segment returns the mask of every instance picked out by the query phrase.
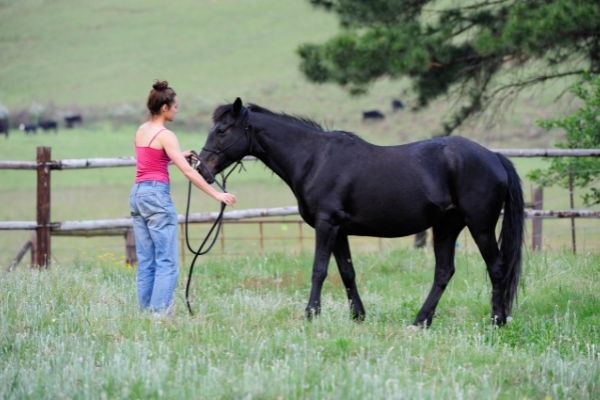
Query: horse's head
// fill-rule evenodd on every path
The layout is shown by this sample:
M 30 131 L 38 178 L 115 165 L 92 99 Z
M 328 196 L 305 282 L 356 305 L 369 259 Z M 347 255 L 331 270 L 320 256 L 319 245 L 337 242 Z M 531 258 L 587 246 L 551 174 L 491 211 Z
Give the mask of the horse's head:
M 233 104 L 220 106 L 213 112 L 213 120 L 214 124 L 210 131 L 206 142 L 198 158 L 200 162 L 197 168 L 198 172 L 211 184 L 215 181 L 214 175 L 219 173 L 233 163 L 240 160 L 249 153 L 250 149 L 249 125 L 248 124 L 249 112 L 247 108 L 243 107 L 241 98 L 237 98 Z

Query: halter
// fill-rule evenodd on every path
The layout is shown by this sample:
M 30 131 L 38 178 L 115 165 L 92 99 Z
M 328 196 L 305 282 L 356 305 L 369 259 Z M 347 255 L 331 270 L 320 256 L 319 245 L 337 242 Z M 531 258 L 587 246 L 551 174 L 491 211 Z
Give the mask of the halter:
M 212 154 L 219 155 L 224 154 L 224 152 L 239 142 L 239 141 L 243 136 L 247 139 L 250 149 L 252 144 L 249 136 L 249 132 L 250 126 L 248 122 L 249 118 L 249 111 L 246 107 L 244 109 L 242 117 L 244 120 L 244 134 L 237 137 L 234 141 L 230 143 L 222 149 L 213 149 L 206 146 L 203 147 L 202 150 Z M 238 122 L 236 121 L 228 125 L 227 125 L 224 131 L 226 131 L 236 124 Z
M 204 146 L 201 151 L 205 151 L 214 154 L 218 156 L 222 154 L 227 150 L 239 142 L 244 136 L 248 142 L 249 152 L 250 154 L 252 151 L 252 142 L 250 138 L 250 133 L 251 125 L 248 123 L 249 119 L 249 109 L 244 108 L 242 117 L 244 121 L 244 134 L 239 136 L 225 147 L 221 149 L 215 149 Z M 196 170 L 200 173 L 200 168 L 201 162 L 197 153 L 193 152 L 195 156 L 195 161 L 192 166 Z M 239 160 L 233 160 L 235 165 L 232 170 L 239 166 L 241 170 L 246 170 L 241 159 Z M 214 183 L 218 185 L 223 191 L 225 191 L 224 187 L 220 185 L 213 175 L 204 167 L 204 172 L 210 174 L 213 179 Z M 226 126 L 225 130 L 229 129 L 236 124 L 236 121 Z M 224 156 L 229 159 L 227 155 Z

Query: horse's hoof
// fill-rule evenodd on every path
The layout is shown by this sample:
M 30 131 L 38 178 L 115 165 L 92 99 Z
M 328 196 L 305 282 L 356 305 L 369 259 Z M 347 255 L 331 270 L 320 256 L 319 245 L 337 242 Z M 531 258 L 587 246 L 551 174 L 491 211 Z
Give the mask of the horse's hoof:
M 505 317 L 500 316 L 496 315 L 493 315 L 492 318 L 492 324 L 495 326 L 500 327 L 505 325 L 507 321 L 507 318 Z
M 317 317 L 320 313 L 320 309 L 316 308 L 308 308 L 305 310 L 305 314 L 306 318 L 308 321 L 312 321 L 313 318 Z
M 351 317 L 353 321 L 358 322 L 364 322 L 366 316 L 365 313 L 361 313 L 357 314 L 356 313 L 352 313 Z
M 415 325 L 417 324 L 412 324 L 410 325 L 409 325 L 405 328 L 407 332 L 413 334 L 411 333 L 421 332 L 425 331 L 427 328 L 428 327 L 424 324 Z
M 420 328 L 425 328 L 425 329 L 430 327 L 432 323 L 433 317 L 432 315 L 431 317 L 423 319 L 418 318 L 413 321 L 412 326 L 414 326 Z
M 361 322 L 365 320 L 366 313 L 361 301 L 355 302 L 351 300 L 349 300 L 349 305 L 350 315 L 352 319 L 353 320 L 357 322 Z

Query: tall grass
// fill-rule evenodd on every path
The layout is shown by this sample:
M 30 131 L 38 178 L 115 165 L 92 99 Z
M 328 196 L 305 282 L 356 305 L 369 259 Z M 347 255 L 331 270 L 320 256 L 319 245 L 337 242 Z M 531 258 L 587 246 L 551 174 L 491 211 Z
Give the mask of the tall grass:
M 525 398 L 597 398 L 600 394 L 599 314 L 600 300 L 596 287 L 600 261 L 598 255 L 573 256 L 561 253 L 544 253 L 527 258 L 522 289 L 512 323 L 499 330 L 489 326 L 489 284 L 479 255 L 459 255 L 457 272 L 441 302 L 431 330 L 414 332 L 407 329 L 432 283 L 431 256 L 430 252 L 398 251 L 356 257 L 358 282 L 368 314 L 365 323 L 352 323 L 338 274 L 332 269 L 324 287 L 323 314 L 310 324 L 302 318 L 310 280 L 310 257 L 279 254 L 233 259 L 210 258 L 202 261 L 193 281 L 192 303 L 197 315 L 189 317 L 183 307 L 183 284 L 178 285 L 176 314 L 170 319 L 155 318 L 137 311 L 135 303 L 134 272 L 107 256 L 84 260 L 40 272 L 21 268 L 0 278 L 0 398 L 332 398 L 365 399 L 396 398 L 434 399 Z

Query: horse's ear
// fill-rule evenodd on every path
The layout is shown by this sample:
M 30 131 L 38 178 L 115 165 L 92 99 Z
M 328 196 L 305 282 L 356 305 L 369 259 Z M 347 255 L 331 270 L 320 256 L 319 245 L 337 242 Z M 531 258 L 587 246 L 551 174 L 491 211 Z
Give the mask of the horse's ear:
M 233 104 L 233 114 L 235 118 L 239 117 L 242 107 L 242 102 L 241 98 L 237 97 Z

